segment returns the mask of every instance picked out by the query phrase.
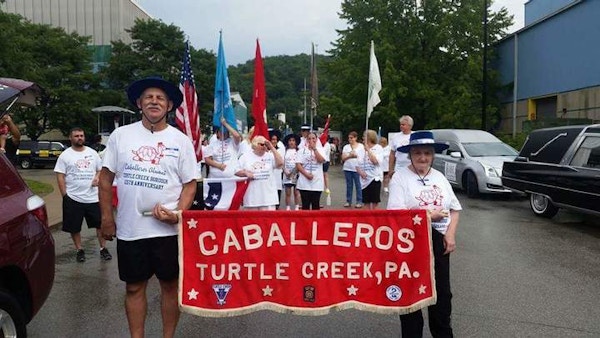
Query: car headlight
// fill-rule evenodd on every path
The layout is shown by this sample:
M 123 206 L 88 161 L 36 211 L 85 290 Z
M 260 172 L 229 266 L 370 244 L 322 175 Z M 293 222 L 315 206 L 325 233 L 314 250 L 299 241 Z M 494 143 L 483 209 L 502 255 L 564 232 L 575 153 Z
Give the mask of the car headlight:
M 484 169 L 486 176 L 495 178 L 499 178 L 500 176 L 498 172 L 494 167 L 481 163 Z

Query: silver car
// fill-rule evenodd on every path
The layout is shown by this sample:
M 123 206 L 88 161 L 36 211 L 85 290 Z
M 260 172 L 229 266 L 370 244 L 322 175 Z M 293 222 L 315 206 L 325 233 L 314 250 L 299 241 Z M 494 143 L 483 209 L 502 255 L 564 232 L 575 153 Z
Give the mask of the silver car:
M 505 161 L 513 161 L 518 154 L 516 150 L 488 132 L 479 130 L 457 129 L 438 129 L 432 131 L 436 141 L 449 143 L 449 148 L 441 154 L 436 154 L 434 160 L 433 167 L 443 173 L 453 186 L 463 189 L 469 197 L 474 197 L 481 193 L 510 193 L 511 191 L 503 187 L 501 182 L 502 166 Z

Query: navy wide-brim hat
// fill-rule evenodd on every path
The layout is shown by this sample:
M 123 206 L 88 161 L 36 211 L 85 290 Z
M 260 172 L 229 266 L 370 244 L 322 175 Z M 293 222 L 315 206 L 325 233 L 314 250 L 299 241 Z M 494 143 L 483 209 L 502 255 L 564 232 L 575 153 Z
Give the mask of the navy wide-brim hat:
M 434 140 L 433 133 L 430 131 L 414 131 L 410 136 L 409 144 L 404 146 L 398 147 L 397 151 L 404 153 L 408 153 L 411 147 L 416 146 L 432 146 L 435 150 L 436 154 L 448 149 L 449 145 L 446 143 L 439 143 Z
M 288 134 L 283 138 L 283 142 L 285 146 L 286 147 L 287 147 L 289 142 L 290 138 L 294 138 L 296 142 L 296 146 L 299 146 L 300 144 L 300 136 L 296 134 Z
M 183 100 L 183 96 L 179 88 L 173 84 L 165 80 L 160 77 L 148 77 L 143 79 L 138 80 L 130 84 L 126 91 L 130 103 L 137 108 L 137 101 L 144 91 L 149 88 L 158 88 L 164 91 L 168 97 L 170 101 L 174 102 L 172 110 L 174 110 L 180 106 Z

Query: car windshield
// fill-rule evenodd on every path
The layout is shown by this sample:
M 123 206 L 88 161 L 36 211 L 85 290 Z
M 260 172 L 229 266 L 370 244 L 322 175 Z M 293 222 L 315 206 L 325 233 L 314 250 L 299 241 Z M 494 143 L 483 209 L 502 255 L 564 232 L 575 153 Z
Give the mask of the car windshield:
M 464 143 L 463 145 L 465 149 L 469 156 L 473 157 L 496 156 L 517 156 L 518 152 L 514 149 L 506 144 L 501 142 L 484 142 L 480 143 Z

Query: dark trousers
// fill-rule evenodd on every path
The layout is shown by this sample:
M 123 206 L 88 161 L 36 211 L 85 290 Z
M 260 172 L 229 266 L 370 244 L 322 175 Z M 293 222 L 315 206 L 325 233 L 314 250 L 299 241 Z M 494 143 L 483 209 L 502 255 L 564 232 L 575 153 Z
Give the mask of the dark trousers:
M 320 197 L 322 192 L 320 191 L 299 190 L 301 197 L 302 206 L 302 210 L 319 210 L 320 208 Z
M 441 337 L 453 337 L 451 325 L 451 301 L 452 295 L 450 285 L 450 279 L 449 254 L 443 255 L 444 250 L 443 235 L 436 230 L 432 230 L 432 237 L 434 256 L 434 264 L 437 299 L 437 303 L 428 307 L 429 323 L 430 332 L 434 338 Z M 412 313 L 400 316 L 402 337 L 410 338 L 423 336 L 423 330 L 424 322 L 421 310 Z

